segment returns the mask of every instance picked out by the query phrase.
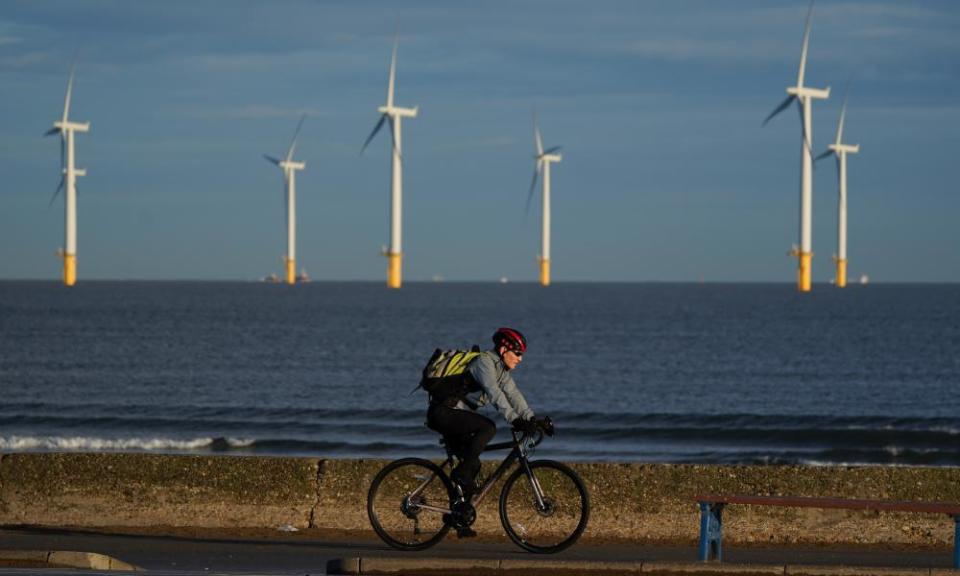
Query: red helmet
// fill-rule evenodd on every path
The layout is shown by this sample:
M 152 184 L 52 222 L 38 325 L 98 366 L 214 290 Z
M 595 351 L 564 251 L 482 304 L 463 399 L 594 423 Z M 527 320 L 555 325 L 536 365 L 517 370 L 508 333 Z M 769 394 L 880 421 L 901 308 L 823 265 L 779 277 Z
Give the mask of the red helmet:
M 506 327 L 500 327 L 494 334 L 492 338 L 496 348 L 503 346 L 514 352 L 521 353 L 525 353 L 527 345 L 525 337 L 518 331 L 514 329 Z

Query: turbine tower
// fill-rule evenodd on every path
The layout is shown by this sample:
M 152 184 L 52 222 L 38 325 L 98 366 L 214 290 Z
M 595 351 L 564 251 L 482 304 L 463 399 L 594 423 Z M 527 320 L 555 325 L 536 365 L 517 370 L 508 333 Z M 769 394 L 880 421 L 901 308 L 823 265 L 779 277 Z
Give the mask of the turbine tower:
M 287 247 L 287 252 L 284 258 L 286 283 L 293 285 L 296 281 L 296 171 L 305 169 L 305 163 L 293 161 L 293 155 L 296 148 L 298 135 L 306 117 L 304 113 L 298 124 L 285 158 L 281 160 L 264 154 L 265 158 L 282 169 L 285 183 L 286 201 Z
M 61 190 L 65 188 L 65 247 L 59 252 L 63 260 L 63 281 L 66 286 L 73 286 L 76 282 L 76 264 L 77 242 L 76 217 L 76 177 L 86 176 L 86 170 L 75 168 L 75 133 L 89 132 L 90 122 L 82 123 L 70 121 L 69 114 L 75 65 L 72 65 L 68 81 L 62 118 L 54 123 L 52 128 L 44 134 L 48 136 L 59 133 L 61 138 L 61 180 L 50 202 L 51 204 Z
M 529 211 L 530 203 L 538 177 L 541 177 L 542 189 L 542 216 L 541 239 L 541 253 L 538 258 L 539 264 L 540 280 L 541 286 L 549 286 L 551 281 L 550 266 L 551 223 L 550 172 L 550 164 L 562 161 L 562 156 L 556 153 L 563 147 L 557 146 L 544 150 L 541 134 L 539 130 L 534 112 L 534 123 L 535 164 L 533 176 L 527 198 L 527 211 Z
M 811 286 L 812 232 L 812 100 L 829 98 L 830 88 L 823 89 L 809 88 L 804 85 L 804 80 L 808 51 L 811 20 L 813 9 L 813 0 L 811 0 L 807 15 L 799 66 L 797 84 L 786 89 L 788 96 L 764 121 L 764 125 L 796 101 L 798 105 L 802 128 L 801 155 L 800 220 L 799 232 L 800 240 L 799 248 L 795 247 L 791 253 L 799 259 L 798 275 L 798 289 L 802 292 L 810 292 Z
M 387 284 L 388 288 L 400 288 L 402 284 L 402 176 L 401 118 L 415 118 L 418 113 L 418 105 L 411 109 L 394 106 L 394 90 L 395 84 L 398 37 L 395 38 L 389 74 L 386 105 L 377 108 L 381 115 L 376 125 L 364 143 L 361 152 L 362 153 L 388 120 L 392 138 L 391 218 L 389 249 L 384 251 L 388 259 Z
M 835 142 L 828 146 L 828 150 L 818 156 L 815 160 L 819 160 L 832 154 L 836 156 L 838 171 L 839 198 L 838 203 L 838 251 L 834 258 L 836 265 L 836 286 L 842 288 L 846 286 L 847 248 L 847 154 L 855 154 L 859 152 L 859 144 L 851 145 L 842 143 L 847 97 L 845 92 L 844 99 L 838 124 Z

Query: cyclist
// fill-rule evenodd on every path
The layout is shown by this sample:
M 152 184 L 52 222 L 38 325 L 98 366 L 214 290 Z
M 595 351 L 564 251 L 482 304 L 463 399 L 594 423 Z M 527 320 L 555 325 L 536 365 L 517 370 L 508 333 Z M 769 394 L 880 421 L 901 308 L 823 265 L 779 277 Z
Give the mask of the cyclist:
M 526 338 L 517 330 L 502 326 L 493 335 L 493 349 L 480 354 L 467 367 L 465 374 L 471 392 L 454 403 L 431 402 L 427 415 L 428 426 L 454 442 L 459 449 L 460 463 L 451 471 L 451 479 L 458 484 L 467 498 L 477 490 L 476 477 L 480 469 L 479 456 L 496 433 L 496 425 L 492 420 L 475 412 L 478 408 L 491 403 L 511 426 L 518 431 L 533 432 L 537 429 L 534 414 L 511 376 L 511 371 L 519 365 L 527 347 Z

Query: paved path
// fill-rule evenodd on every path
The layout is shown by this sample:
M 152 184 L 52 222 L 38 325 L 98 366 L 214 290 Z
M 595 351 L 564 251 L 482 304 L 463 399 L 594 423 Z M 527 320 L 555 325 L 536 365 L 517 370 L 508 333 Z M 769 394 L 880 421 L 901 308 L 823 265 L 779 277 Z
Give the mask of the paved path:
M 425 553 L 400 553 L 371 538 L 322 539 L 303 533 L 284 534 L 263 538 L 206 537 L 109 535 L 50 530 L 0 530 L 0 550 L 72 550 L 94 552 L 111 556 L 151 571 L 208 573 L 255 572 L 282 574 L 324 574 L 328 560 L 336 558 L 398 556 L 436 556 L 450 558 L 575 560 L 602 561 L 647 561 L 696 562 L 696 550 L 694 546 L 678 547 L 579 544 L 557 555 L 542 556 L 525 553 L 505 539 L 485 542 L 449 539 Z M 952 566 L 952 552 L 861 550 L 823 550 L 782 547 L 757 549 L 739 549 L 727 546 L 723 560 L 728 564 L 792 564 L 877 567 L 948 568 Z

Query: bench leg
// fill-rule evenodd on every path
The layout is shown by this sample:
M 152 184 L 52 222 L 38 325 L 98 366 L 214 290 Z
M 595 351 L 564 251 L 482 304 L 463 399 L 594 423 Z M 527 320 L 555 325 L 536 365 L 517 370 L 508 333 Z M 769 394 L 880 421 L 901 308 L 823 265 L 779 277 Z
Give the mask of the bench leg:
M 953 569 L 960 569 L 960 515 L 953 516 L 955 523 L 955 535 L 954 548 Z
M 722 517 L 723 503 L 700 502 L 701 516 L 699 556 L 699 560 L 705 562 L 711 560 L 722 561 Z

